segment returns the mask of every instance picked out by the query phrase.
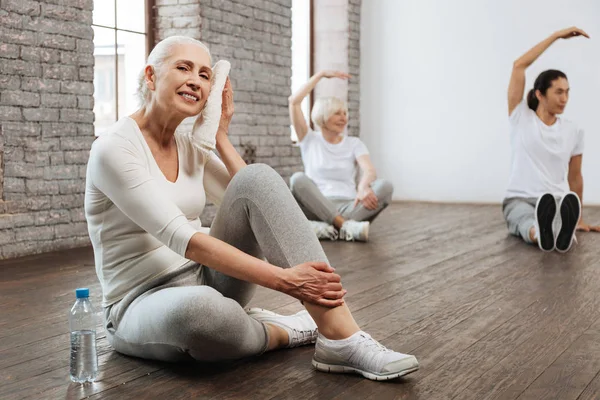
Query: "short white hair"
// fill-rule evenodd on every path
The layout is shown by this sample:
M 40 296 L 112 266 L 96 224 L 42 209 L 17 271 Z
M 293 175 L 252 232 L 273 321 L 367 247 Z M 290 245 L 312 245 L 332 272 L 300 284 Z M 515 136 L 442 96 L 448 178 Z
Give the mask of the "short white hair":
M 336 97 L 323 97 L 325 98 L 320 98 L 315 101 L 311 114 L 311 118 L 314 124 L 321 128 L 330 117 L 339 111 L 345 111 L 346 114 L 348 114 L 348 108 L 346 102 Z
M 171 36 L 157 43 L 149 55 L 146 64 L 140 73 L 139 77 L 137 95 L 141 107 L 146 106 L 150 99 L 150 91 L 145 80 L 145 70 L 147 66 L 152 66 L 156 74 L 163 65 L 165 61 L 171 54 L 175 46 L 183 44 L 193 44 L 198 46 L 207 52 L 212 66 L 212 59 L 208 47 L 200 41 L 186 36 Z

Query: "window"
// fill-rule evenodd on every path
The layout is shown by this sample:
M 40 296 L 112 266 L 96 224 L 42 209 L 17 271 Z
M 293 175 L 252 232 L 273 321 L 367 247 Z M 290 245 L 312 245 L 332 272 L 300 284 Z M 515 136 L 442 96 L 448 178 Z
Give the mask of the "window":
M 95 135 L 100 135 L 107 128 L 120 118 L 135 111 L 139 105 L 136 95 L 139 74 L 144 67 L 147 53 L 148 34 L 151 30 L 147 25 L 146 14 L 149 0 L 94 0 L 93 20 L 95 69 L 94 74 L 94 91 Z
M 312 0 L 292 0 L 292 66 L 291 89 L 293 94 L 303 85 L 308 81 L 312 73 L 311 62 L 311 33 L 312 29 L 311 6 Z M 308 124 L 310 125 L 311 96 L 309 95 L 303 100 L 302 107 L 303 112 Z M 291 138 L 293 142 L 297 142 L 297 135 L 292 125 L 291 130 Z

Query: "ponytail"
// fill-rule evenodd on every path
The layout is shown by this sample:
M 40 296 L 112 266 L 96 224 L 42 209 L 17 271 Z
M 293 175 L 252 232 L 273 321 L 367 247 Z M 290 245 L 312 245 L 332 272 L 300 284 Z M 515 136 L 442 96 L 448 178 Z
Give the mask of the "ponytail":
M 532 89 L 528 92 L 527 99 L 527 103 L 530 109 L 534 111 L 536 111 L 539 104 L 539 100 L 537 98 L 535 93 L 537 89 Z

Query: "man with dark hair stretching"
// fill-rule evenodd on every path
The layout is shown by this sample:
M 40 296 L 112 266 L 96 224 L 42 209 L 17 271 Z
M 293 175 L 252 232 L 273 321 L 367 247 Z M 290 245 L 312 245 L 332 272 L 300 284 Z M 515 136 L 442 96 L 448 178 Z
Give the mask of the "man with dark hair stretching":
M 576 228 L 585 231 L 600 231 L 600 227 L 587 225 L 581 218 L 581 201 L 583 193 L 583 178 L 581 172 L 584 132 L 574 123 L 561 117 L 569 98 L 569 84 L 566 76 L 562 71 L 550 70 L 542 72 L 537 78 L 532 88 L 524 101 L 525 71 L 556 40 L 580 36 L 589 37 L 583 30 L 573 27 L 556 32 L 538 44 L 514 62 L 508 90 L 508 109 L 511 135 L 512 163 L 509 185 L 503 204 L 503 211 L 510 233 L 521 237 L 528 243 L 537 244 L 541 250 L 567 252 L 575 239 Z

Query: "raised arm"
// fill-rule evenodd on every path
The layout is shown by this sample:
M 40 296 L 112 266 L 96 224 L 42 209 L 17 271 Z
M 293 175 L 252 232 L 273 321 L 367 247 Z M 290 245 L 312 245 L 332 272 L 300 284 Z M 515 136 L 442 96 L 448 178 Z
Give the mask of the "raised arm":
M 523 98 L 525 87 L 525 71 L 535 60 L 557 40 L 561 38 L 565 39 L 577 36 L 584 36 L 590 38 L 583 30 L 575 27 L 571 27 L 554 33 L 550 36 L 535 46 L 514 62 L 508 89 L 508 110 L 509 116 Z
M 308 132 L 308 127 L 301 108 L 301 104 L 303 100 L 315 87 L 322 78 L 331 78 L 335 77 L 343 79 L 349 79 L 351 76 L 346 73 L 338 71 L 321 71 L 311 77 L 309 81 L 304 85 L 295 93 L 288 98 L 290 117 L 293 126 L 296 132 L 299 141 L 302 141 Z
M 229 78 L 227 78 L 222 97 L 222 110 L 219 125 L 216 136 L 216 147 L 231 177 L 233 177 L 238 171 L 246 166 L 245 162 L 236 150 L 229 140 L 228 135 L 229 126 L 233 116 L 234 112 L 233 91 L 231 83 Z

